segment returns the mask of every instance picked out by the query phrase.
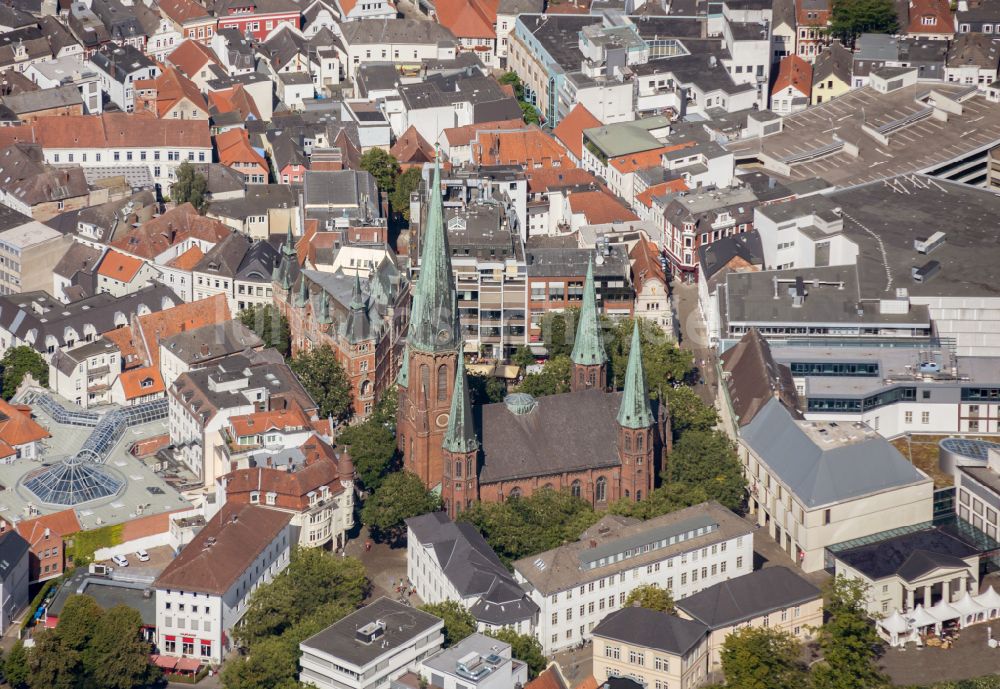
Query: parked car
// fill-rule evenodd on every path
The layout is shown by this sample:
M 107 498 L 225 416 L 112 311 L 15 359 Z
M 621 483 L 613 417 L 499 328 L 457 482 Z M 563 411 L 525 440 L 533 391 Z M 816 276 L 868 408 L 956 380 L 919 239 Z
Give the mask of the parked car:
M 140 562 L 148 562 L 150 559 L 148 552 L 143 549 L 135 551 L 135 555 Z
M 122 555 L 115 555 L 112 559 L 113 562 L 120 567 L 128 567 L 129 563 L 128 559 Z

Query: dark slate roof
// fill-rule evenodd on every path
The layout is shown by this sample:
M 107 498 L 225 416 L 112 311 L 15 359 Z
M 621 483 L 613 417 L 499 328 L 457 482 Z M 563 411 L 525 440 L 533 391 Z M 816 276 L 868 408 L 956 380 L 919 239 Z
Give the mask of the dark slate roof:
M 873 581 L 897 574 L 907 581 L 912 581 L 939 567 L 964 568 L 968 566 L 963 560 L 978 554 L 979 550 L 940 527 L 905 534 L 837 553 L 837 558 Z
M 738 257 L 755 266 L 764 267 L 764 258 L 759 232 L 753 231 L 725 237 L 707 244 L 701 245 L 698 250 L 700 265 L 701 279 L 711 279 L 731 261 Z
M 676 607 L 713 630 L 728 627 L 772 612 L 801 604 L 821 597 L 821 592 L 816 586 L 786 567 L 771 567 L 719 583 L 677 602 Z
M 0 537 L 0 580 L 5 581 L 28 551 L 29 547 L 28 542 L 15 531 L 12 528 Z M 11 595 L 16 596 L 16 592 Z
M 728 376 L 726 382 L 728 394 L 737 420 L 741 427 L 750 423 L 769 400 L 777 397 L 790 409 L 795 417 L 800 417 L 796 410 L 797 396 L 790 370 L 774 361 L 769 345 L 756 328 L 752 328 L 736 345 L 724 352 L 721 358 L 723 370 Z
M 183 332 L 162 340 L 160 344 L 188 365 L 195 365 L 264 346 L 264 341 L 251 330 L 236 319 L 221 323 L 211 324 Z
M 669 614 L 639 607 L 627 607 L 611 613 L 602 620 L 592 631 L 593 637 L 601 637 L 655 649 L 682 656 L 687 653 L 703 639 L 708 631 L 706 626 L 700 622 L 688 620 Z
M 504 566 L 480 533 L 472 524 L 465 522 L 455 523 L 442 511 L 407 519 L 406 523 L 422 546 L 430 548 L 444 574 L 464 598 L 479 597 L 469 611 L 481 622 L 497 626 L 502 626 L 530 619 L 537 613 L 538 609 Z
M 194 268 L 193 272 L 205 273 L 211 275 L 230 277 L 234 277 L 249 249 L 250 242 L 243 234 L 234 233 L 229 235 L 209 250 Z
M 502 402 L 476 407 L 473 412 L 481 444 L 482 460 L 481 483 L 491 483 L 525 477 L 542 476 L 585 469 L 618 466 L 620 462 L 617 450 L 617 416 L 621 403 L 621 393 L 588 390 L 540 397 L 532 410 L 524 414 L 515 414 Z
M 270 282 L 273 270 L 280 259 L 279 251 L 267 241 L 258 241 L 249 248 L 240 264 L 236 274 L 237 280 Z
M 850 500 L 883 491 L 924 483 L 930 488 L 930 479 L 907 460 L 884 438 L 867 428 L 855 429 L 853 434 L 865 437 L 849 442 L 835 442 L 821 445 L 806 432 L 805 422 L 797 421 L 780 401 L 772 397 L 740 432 L 744 442 L 808 508 Z

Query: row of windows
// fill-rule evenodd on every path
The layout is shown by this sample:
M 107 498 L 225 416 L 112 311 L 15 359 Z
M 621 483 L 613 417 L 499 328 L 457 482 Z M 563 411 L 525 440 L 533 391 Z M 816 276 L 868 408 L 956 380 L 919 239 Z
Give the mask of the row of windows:
M 147 151 L 143 150 L 138 151 L 138 155 L 131 150 L 126 150 L 124 160 L 128 162 L 136 160 L 141 161 L 147 161 Z M 88 163 L 88 152 L 80 152 L 79 162 L 75 159 L 76 153 L 71 152 L 66 154 L 64 161 L 70 163 L 77 162 Z M 167 161 L 180 161 L 182 156 L 181 151 L 167 151 Z M 122 151 L 113 151 L 112 156 L 113 161 L 118 162 L 122 160 Z M 199 151 L 196 158 L 200 162 L 206 162 L 206 151 Z M 161 160 L 161 154 L 160 150 L 154 150 L 152 160 L 157 161 Z M 187 160 L 193 162 L 196 157 L 195 151 L 187 151 Z M 94 162 L 102 162 L 102 152 L 94 152 Z M 60 153 L 53 153 L 53 163 L 61 163 L 61 157 Z
M 879 373 L 879 363 L 845 363 L 823 362 L 792 362 L 788 365 L 794 376 L 840 376 L 863 377 L 877 377 Z

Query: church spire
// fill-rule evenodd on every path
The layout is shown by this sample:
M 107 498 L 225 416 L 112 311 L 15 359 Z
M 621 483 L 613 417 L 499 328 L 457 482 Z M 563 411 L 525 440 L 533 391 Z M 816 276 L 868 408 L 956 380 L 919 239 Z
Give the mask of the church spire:
M 352 296 L 347 316 L 343 324 L 343 334 L 353 345 L 371 338 L 371 324 L 366 307 L 359 276 L 356 272 Z
M 634 324 L 625 378 L 621 404 L 617 419 L 619 425 L 626 428 L 635 429 L 647 428 L 653 426 L 653 416 L 649 401 L 642 359 L 639 324 L 639 320 L 636 316 Z
M 440 163 L 436 159 L 433 177 L 428 194 L 429 207 L 425 223 L 419 275 L 414 292 L 408 336 L 408 345 L 425 352 L 453 351 L 458 347 L 459 335 L 456 296 L 447 239 L 444 226 L 444 216 L 441 192 Z
M 571 355 L 573 363 L 580 366 L 595 366 L 605 364 L 608 360 L 601 337 L 599 318 L 596 302 L 596 292 L 594 284 L 593 267 L 592 258 L 588 264 L 582 302 L 574 345 Z
M 287 257 L 296 254 L 295 246 L 292 231 L 292 223 L 290 218 L 289 220 L 286 232 L 286 238 L 281 250 Z
M 470 397 L 465 374 L 464 353 L 460 344 L 454 387 L 446 432 L 443 441 L 443 446 L 445 450 L 454 454 L 466 454 L 478 450 L 478 443 L 473 425 Z
M 356 271 L 351 301 L 348 307 L 352 310 L 357 310 L 364 309 L 364 300 L 360 280 L 360 275 Z

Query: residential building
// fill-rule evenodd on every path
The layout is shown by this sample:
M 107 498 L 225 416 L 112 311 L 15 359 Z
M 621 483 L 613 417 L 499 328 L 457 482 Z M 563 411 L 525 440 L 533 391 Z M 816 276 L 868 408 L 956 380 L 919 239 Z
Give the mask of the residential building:
M 442 689 L 458 689 L 471 683 L 478 689 L 499 689 L 512 686 L 529 686 L 528 681 L 527 665 L 523 661 L 512 658 L 511 645 L 480 633 L 474 633 L 451 646 L 422 661 L 417 670 L 419 677 Z
M 905 15 L 900 18 L 900 24 L 905 33 L 911 36 L 920 36 L 935 40 L 952 40 L 955 36 L 955 19 L 952 13 L 950 4 L 945 0 L 915 0 L 905 7 Z
M 41 222 L 47 221 L 57 215 L 82 209 L 92 204 L 91 192 L 82 169 L 56 169 L 44 163 L 42 147 L 32 144 L 15 144 L 3 149 L 0 167 L 0 173 L 5 181 L 0 187 L 0 202 L 12 209 Z
M 13 524 L 4 519 L 0 521 L 0 532 L 13 528 L 28 544 L 29 548 L 29 583 L 35 583 L 45 581 L 59 577 L 63 574 L 66 564 L 65 543 L 68 538 L 82 530 L 74 509 L 67 509 L 55 513 L 22 520 L 14 520 Z
M 152 112 L 162 119 L 196 119 L 207 120 L 209 116 L 208 105 L 196 84 L 174 67 L 168 67 L 154 79 L 137 80 L 134 84 L 136 95 L 136 109 Z
M 683 618 L 699 622 L 707 628 L 709 652 L 709 673 L 720 672 L 722 650 L 728 636 L 748 627 L 767 628 L 788 634 L 803 643 L 813 639 L 824 621 L 822 592 L 818 588 L 800 575 L 783 566 L 762 569 L 722 582 L 677 602 L 677 614 Z
M 723 424 L 736 441 L 750 488 L 749 512 L 796 564 L 808 573 L 827 567 L 826 548 L 833 544 L 860 538 L 889 529 L 906 527 L 931 520 L 933 505 L 933 481 L 904 457 L 887 441 L 866 425 L 804 421 L 797 407 L 797 398 L 789 369 L 774 362 L 768 343 L 753 329 L 737 345 L 723 353 L 721 387 Z
M 32 418 L 30 407 L 14 405 L 0 399 L 0 463 L 4 464 L 13 463 L 23 459 L 38 460 L 42 453 L 41 441 L 52 436 L 49 432 Z
M 241 128 L 234 128 L 216 135 L 215 141 L 220 163 L 243 174 L 249 184 L 267 184 L 270 172 L 266 159 L 251 146 L 247 132 Z
M 630 260 L 632 264 L 632 282 L 636 290 L 636 297 L 634 311 L 636 315 L 659 326 L 666 333 L 672 336 L 674 331 L 672 305 L 669 296 L 669 280 L 664 268 L 665 262 L 654 242 L 643 239 L 636 243 L 630 254 Z
M 241 35 L 248 36 L 257 41 L 264 41 L 272 30 L 283 24 L 287 24 L 296 29 L 300 28 L 301 8 L 290 0 L 220 0 L 216 0 L 210 8 L 211 12 L 218 18 L 218 30 L 235 29 Z
M 407 578 L 413 585 L 421 600 L 431 605 L 450 600 L 458 602 L 473 615 L 481 632 L 510 628 L 521 634 L 532 634 L 539 609 L 502 563 L 477 529 L 468 522 L 453 522 L 444 512 L 434 512 L 406 520 L 407 530 Z
M 230 308 L 235 314 L 256 306 L 259 307 L 271 304 L 273 300 L 272 274 L 280 261 L 280 252 L 269 241 L 259 240 L 251 245 L 237 268 L 234 278 L 234 293 Z
M 106 292 L 116 297 L 134 293 L 153 282 L 158 276 L 157 271 L 148 263 L 142 260 L 116 251 L 112 249 L 105 252 L 97 268 L 97 292 Z
M 44 290 L 50 287 L 52 271 L 73 243 L 71 238 L 7 206 L 0 206 L 0 294 L 9 295 Z
M 198 42 L 206 45 L 210 44 L 214 35 L 217 22 L 216 18 L 210 15 L 202 5 L 192 0 L 161 0 L 158 4 L 161 15 L 170 22 L 183 39 L 197 40 Z
M 252 350 L 261 350 L 266 343 L 238 320 L 231 320 L 186 330 L 171 336 L 164 337 L 159 341 L 161 375 L 168 385 L 173 383 L 180 375 L 193 369 L 210 365 L 228 356 Z
M 192 269 L 193 296 L 196 301 L 218 295 L 224 295 L 229 306 L 230 312 L 235 312 L 235 277 L 250 247 L 252 241 L 240 233 L 232 233 L 209 250 L 205 254 Z
M 852 88 L 852 69 L 855 55 L 838 41 L 834 41 L 820 53 L 812 67 L 812 81 L 811 104 L 816 105 L 840 96 Z
M 361 64 L 375 62 L 389 62 L 401 70 L 409 70 L 413 73 L 420 68 L 424 60 L 454 60 L 456 55 L 456 42 L 454 36 L 445 28 L 438 23 L 414 18 L 390 18 L 353 21 L 339 25 L 339 35 L 343 42 L 343 47 L 338 43 L 335 47 L 343 51 L 340 60 L 345 72 L 345 78 L 353 82 Z
M 216 219 L 227 226 L 252 238 L 266 240 L 270 235 L 285 233 L 290 226 L 298 227 L 298 194 L 292 186 L 285 184 L 255 184 L 247 186 L 245 194 L 242 198 L 213 201 L 205 212 L 208 217 Z
M 388 689 L 392 681 L 408 671 L 415 671 L 421 662 L 440 649 L 443 642 L 443 621 L 439 618 L 385 597 L 381 597 L 300 643 L 301 652 L 299 681 L 307 685 L 324 689 L 343 687 L 350 689 Z
M 982 92 L 997 79 L 1000 62 L 1000 40 L 988 34 L 959 33 L 949 45 L 944 78 L 949 82 L 967 85 L 975 85 Z
M 311 433 L 297 445 L 284 443 L 277 445 L 269 437 L 290 430 L 282 421 L 281 416 L 297 416 L 304 429 L 311 430 L 310 423 L 299 410 L 293 408 L 274 412 L 260 412 L 232 418 L 225 434 L 229 443 L 220 447 L 219 452 L 229 452 L 229 464 L 243 464 L 238 454 L 251 448 L 264 449 L 284 446 L 298 449 L 303 461 L 282 464 L 277 461 L 286 453 L 254 453 L 254 461 L 258 466 L 236 468 L 216 480 L 216 502 L 257 504 L 291 514 L 291 525 L 300 547 L 331 547 L 338 550 L 346 545 L 348 532 L 354 527 L 354 467 L 349 455 L 344 449 L 338 452 L 318 436 Z M 248 436 L 241 436 L 245 431 L 252 435 L 247 443 Z
M 70 83 L 76 86 L 82 98 L 85 114 L 101 114 L 103 107 L 103 101 L 99 74 L 79 55 L 73 55 L 33 64 L 25 70 L 24 75 L 43 89 L 49 89 Z
M 197 659 L 204 663 L 219 664 L 232 648 L 232 631 L 246 612 L 252 595 L 259 587 L 268 583 L 289 565 L 292 540 L 290 525 L 291 515 L 257 505 L 225 504 L 165 568 L 153 583 L 156 601 L 156 645 L 162 655 Z
M 131 112 L 135 109 L 136 81 L 156 78 L 160 73 L 159 67 L 148 57 L 131 45 L 119 45 L 111 42 L 90 56 L 90 64 L 98 74 L 102 90 L 111 102 L 123 112 Z
M 629 678 L 644 687 L 694 687 L 704 683 L 709 673 L 709 641 L 704 623 L 642 607 L 626 607 L 607 614 L 592 631 L 593 676 L 600 681 L 615 678 Z
M 29 543 L 13 530 L 0 535 L 0 633 L 6 633 L 29 604 Z
M 91 342 L 84 343 L 69 349 L 59 349 L 53 354 L 49 367 L 49 389 L 84 409 L 112 402 L 112 387 L 122 370 L 122 355 L 118 347 L 109 339 L 102 337 Z
M 820 53 L 822 46 L 830 42 L 828 28 L 832 14 L 832 8 L 829 0 L 794 0 L 797 27 L 796 54 L 810 63 L 814 62 L 816 56 Z
M 539 607 L 536 635 L 547 655 L 590 639 L 596 625 L 612 611 L 622 608 L 629 593 L 638 586 L 654 584 L 670 591 L 676 602 L 722 581 L 750 573 L 753 568 L 752 526 L 717 503 L 704 503 L 646 521 L 607 515 L 583 533 L 578 541 L 514 562 L 514 575 Z
M 803 110 L 810 105 L 813 79 L 813 70 L 809 62 L 797 55 L 790 55 L 781 60 L 779 71 L 771 92 L 771 110 L 780 115 L 786 115 Z

